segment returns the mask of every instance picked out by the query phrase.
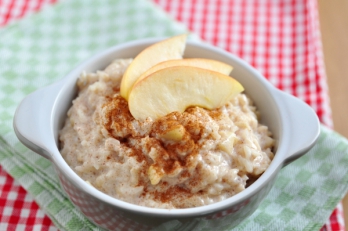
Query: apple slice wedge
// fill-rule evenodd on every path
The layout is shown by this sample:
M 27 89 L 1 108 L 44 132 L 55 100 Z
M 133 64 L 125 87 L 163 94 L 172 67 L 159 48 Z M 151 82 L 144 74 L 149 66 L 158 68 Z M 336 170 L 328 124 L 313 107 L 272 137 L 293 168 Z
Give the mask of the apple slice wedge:
M 153 119 L 156 119 L 175 111 L 184 112 L 189 106 L 199 106 L 208 109 L 213 109 L 224 105 L 232 98 L 244 90 L 243 86 L 236 80 L 226 75 L 217 72 L 190 66 L 175 66 L 162 69 L 151 74 L 134 85 L 130 94 L 128 102 L 130 111 L 134 118 L 140 120 L 144 120 L 149 117 Z
M 129 94 L 134 84 L 141 75 L 147 70 L 153 66 L 159 63 L 167 60 L 176 59 L 182 59 L 183 54 L 185 49 L 187 34 L 178 35 L 154 44 L 148 47 L 138 54 L 131 63 L 126 70 L 122 78 L 120 89 L 121 96 L 128 100 Z
M 233 69 L 233 67 L 225 63 L 218 61 L 210 59 L 196 58 L 188 58 L 186 59 L 182 59 L 168 60 L 157 64 L 146 71 L 140 76 L 136 82 L 137 83 L 138 82 L 149 75 L 157 71 L 168 67 L 177 66 L 190 66 L 197 67 L 209 70 L 214 71 L 227 75 L 229 75 Z

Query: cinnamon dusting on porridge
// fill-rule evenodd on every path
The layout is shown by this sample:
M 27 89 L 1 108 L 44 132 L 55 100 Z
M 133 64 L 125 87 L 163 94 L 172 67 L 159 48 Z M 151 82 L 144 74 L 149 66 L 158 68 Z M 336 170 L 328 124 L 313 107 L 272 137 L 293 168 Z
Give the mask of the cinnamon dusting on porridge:
M 78 95 L 68 113 L 68 117 L 59 137 L 61 153 L 68 164 L 79 176 L 99 190 L 118 199 L 131 203 L 148 207 L 165 208 L 185 208 L 201 206 L 217 202 L 230 197 L 245 189 L 249 182 L 260 176 L 267 168 L 273 158 L 272 150 L 274 145 L 274 141 L 268 128 L 258 122 L 258 112 L 251 100 L 246 94 L 240 93 L 223 106 L 215 109 L 209 110 L 199 107 L 189 107 L 183 112 L 173 112 L 157 119 L 136 120 L 130 113 L 127 100 L 120 96 L 120 83 L 125 70 L 132 61 L 131 59 L 114 60 L 105 70 L 94 73 L 82 73 L 77 83 L 78 89 Z

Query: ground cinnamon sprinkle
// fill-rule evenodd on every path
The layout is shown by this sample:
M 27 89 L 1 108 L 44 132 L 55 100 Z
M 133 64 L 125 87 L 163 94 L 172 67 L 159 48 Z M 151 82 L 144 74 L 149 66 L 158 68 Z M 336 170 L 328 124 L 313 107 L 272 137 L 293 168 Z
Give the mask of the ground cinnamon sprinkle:
M 114 131 L 125 130 L 127 134 L 127 136 L 132 134 L 132 129 L 130 126 L 130 122 L 134 120 L 135 120 L 131 114 L 130 114 L 127 101 L 123 98 L 121 96 L 117 95 L 117 96 L 112 98 L 108 98 L 107 102 L 102 106 L 103 110 L 103 115 L 102 124 L 109 133 L 113 136 L 118 139 L 124 138 L 124 136 L 122 137 L 116 132 Z
M 184 197 L 188 198 L 192 196 L 192 194 L 190 191 L 190 190 L 183 188 L 179 186 L 174 186 L 164 191 L 166 192 L 156 192 L 156 191 L 153 193 L 155 200 L 158 200 L 163 203 L 167 203 L 173 200 L 173 198 L 181 197 L 185 198 Z
M 147 160 L 146 156 L 143 154 L 141 150 L 137 149 L 134 148 L 131 153 L 130 156 L 134 156 L 138 162 L 146 162 Z
M 151 129 L 150 136 L 144 135 L 142 136 L 136 133 L 130 124 L 136 120 L 130 114 L 127 101 L 117 94 L 116 96 L 108 100 L 103 106 L 104 112 L 102 121 L 103 125 L 110 135 L 117 139 L 124 145 L 132 149 L 129 156 L 134 156 L 139 163 L 144 162 L 146 167 L 153 166 L 158 173 L 170 176 L 177 176 L 183 179 L 189 178 L 192 174 L 186 169 L 194 169 L 197 163 L 193 161 L 198 154 L 197 150 L 201 147 L 195 142 L 200 139 L 204 125 L 193 120 L 189 113 L 195 109 L 188 109 L 185 113 L 173 112 L 153 122 Z M 154 198 L 163 202 L 168 202 L 179 195 L 189 196 L 191 192 L 180 185 L 168 187 L 168 182 L 161 182 L 157 187 L 168 188 L 165 190 L 148 192 L 147 181 L 142 181 L 138 184 L 144 187 L 144 191 L 153 194 Z M 176 128 L 182 126 L 186 128 L 181 140 L 177 141 L 163 139 L 161 136 L 167 132 Z M 117 133 L 122 127 L 129 138 L 120 137 Z M 157 152 L 156 156 L 149 158 L 148 153 L 150 153 L 152 148 Z M 140 148 L 141 139 L 146 139 L 146 143 Z M 193 180 L 190 184 L 194 184 Z M 142 170 L 144 173 L 146 170 Z

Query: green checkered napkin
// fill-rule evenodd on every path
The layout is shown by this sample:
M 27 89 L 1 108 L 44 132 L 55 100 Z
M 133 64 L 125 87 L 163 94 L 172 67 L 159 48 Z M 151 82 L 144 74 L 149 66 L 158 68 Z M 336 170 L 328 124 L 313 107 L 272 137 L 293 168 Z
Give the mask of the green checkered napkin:
M 141 0 L 112 0 L 106 1 L 79 0 L 75 1 L 64 1 L 46 9 L 40 13 L 0 30 L 0 162 L 4 169 L 18 181 L 35 199 L 40 206 L 50 217 L 60 230 L 100 230 L 75 209 L 61 189 L 50 162 L 24 147 L 17 139 L 12 128 L 13 115 L 18 104 L 28 93 L 53 82 L 62 77 L 80 62 L 95 53 L 108 47 L 127 41 L 145 37 L 168 36 L 185 32 L 186 28 L 173 20 L 149 1 Z M 334 208 L 347 191 L 348 185 L 348 141 L 332 131 L 322 127 L 319 141 L 309 153 L 286 167 L 281 172 L 274 187 L 255 213 L 233 230 L 318 230 L 325 222 Z M 156 230 L 191 230 L 193 229 L 174 222 L 160 226 Z M 230 230 L 228 219 L 223 219 L 215 229 Z M 196 230 L 209 230 L 202 221 Z

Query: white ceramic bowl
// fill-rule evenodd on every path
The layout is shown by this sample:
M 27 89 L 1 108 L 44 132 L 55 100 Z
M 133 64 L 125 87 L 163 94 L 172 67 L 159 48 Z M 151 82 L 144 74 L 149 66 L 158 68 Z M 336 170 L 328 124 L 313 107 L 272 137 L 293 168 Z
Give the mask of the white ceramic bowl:
M 116 58 L 127 58 L 134 57 L 142 50 L 161 39 L 146 39 L 126 43 L 110 48 L 94 56 L 81 64 L 60 81 L 39 90 L 27 96 L 18 107 L 14 119 L 14 128 L 19 140 L 29 148 L 50 160 L 54 165 L 62 186 L 73 203 L 93 222 L 105 228 L 112 230 L 121 230 L 125 227 L 132 227 L 136 230 L 144 230 L 156 227 L 166 222 L 171 223 L 180 230 L 185 227 L 190 227 L 189 230 L 198 230 L 203 227 L 216 230 L 237 225 L 256 210 L 261 201 L 268 193 L 273 185 L 279 171 L 283 166 L 304 154 L 313 146 L 319 135 L 319 121 L 314 111 L 306 104 L 300 100 L 273 87 L 262 75 L 241 59 L 216 47 L 201 43 L 188 42 L 185 53 L 185 57 L 209 58 L 225 62 L 233 66 L 232 76 L 244 86 L 246 92 L 254 101 L 261 114 L 261 122 L 269 127 L 276 140 L 275 156 L 270 166 L 260 178 L 242 192 L 226 200 L 206 206 L 184 209 L 158 209 L 139 206 L 127 203 L 111 197 L 99 191 L 85 182 L 69 167 L 60 154 L 58 146 L 58 132 L 62 127 L 67 111 L 76 95 L 76 80 L 82 71 L 92 72 L 103 69 Z

